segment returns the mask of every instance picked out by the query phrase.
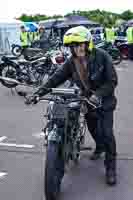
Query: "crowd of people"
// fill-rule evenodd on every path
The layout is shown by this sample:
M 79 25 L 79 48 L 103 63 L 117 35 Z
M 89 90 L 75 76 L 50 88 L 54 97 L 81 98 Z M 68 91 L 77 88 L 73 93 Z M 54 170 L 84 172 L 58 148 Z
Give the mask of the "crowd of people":
M 43 48 L 43 44 L 46 42 L 47 42 L 48 37 L 45 31 L 45 27 L 44 26 L 40 26 L 40 27 L 36 29 L 37 30 L 33 32 L 31 31 L 27 31 L 26 27 L 25 26 L 21 26 L 20 28 L 21 30 L 20 35 L 20 39 L 22 48 L 27 48 L 27 47 L 32 45 L 34 42 L 39 41 L 40 43 L 40 48 Z
M 96 44 L 103 41 L 114 43 L 116 42 L 114 41 L 120 42 L 120 43 L 125 40 L 125 42 L 127 42 L 129 49 L 129 55 L 132 60 L 133 58 L 133 27 L 122 26 L 118 28 L 94 28 L 90 29 L 90 31 L 92 35 L 92 40 L 91 49 Z M 27 31 L 26 27 L 25 26 L 21 26 L 20 28 L 21 30 L 20 37 L 21 45 L 23 49 L 36 43 L 39 42 L 39 46 L 40 48 L 44 48 L 47 46 L 49 37 L 46 30 L 44 26 L 39 26 L 34 32 L 32 31 Z M 63 36 L 62 36 L 59 37 L 63 40 Z

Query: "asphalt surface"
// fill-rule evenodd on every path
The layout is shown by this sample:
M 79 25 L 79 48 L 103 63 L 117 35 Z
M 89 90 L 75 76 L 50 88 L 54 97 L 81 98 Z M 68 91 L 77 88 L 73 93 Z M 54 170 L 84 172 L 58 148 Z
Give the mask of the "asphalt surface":
M 40 103 L 35 106 L 28 106 L 24 105 L 24 99 L 15 94 L 12 94 L 10 90 L 0 85 L 0 200 L 45 200 L 43 193 L 44 187 L 45 187 L 43 182 L 44 176 L 45 154 L 45 150 L 43 146 L 43 138 L 41 134 L 41 130 L 43 127 L 44 122 L 43 115 L 46 108 L 46 103 Z M 83 152 L 81 156 L 81 160 L 78 166 L 71 166 L 64 177 L 62 185 L 62 191 L 60 197 L 61 200 L 106 200 L 104 199 L 113 200 L 132 200 L 133 192 L 133 136 L 133 122 L 132 118 L 133 108 L 133 62 L 129 61 L 123 61 L 117 68 L 119 80 L 119 86 L 116 91 L 118 98 L 118 105 L 115 114 L 115 119 L 114 130 L 117 141 L 118 161 L 118 185 L 115 187 L 107 187 L 104 181 L 104 173 L 103 160 L 95 161 L 90 161 L 89 156 L 91 152 Z M 89 145 L 94 147 L 93 141 L 89 135 L 88 136 Z

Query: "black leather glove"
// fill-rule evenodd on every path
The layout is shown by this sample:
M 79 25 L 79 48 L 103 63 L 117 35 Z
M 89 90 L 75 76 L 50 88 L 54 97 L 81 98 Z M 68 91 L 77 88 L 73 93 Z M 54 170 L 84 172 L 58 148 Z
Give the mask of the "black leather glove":
M 39 100 L 39 96 L 37 95 L 31 95 L 24 97 L 26 98 L 25 103 L 27 105 L 33 104 L 37 104 Z
M 98 107 L 101 105 L 101 98 L 94 94 L 90 96 L 92 97 L 89 98 L 89 101 L 93 104 Z

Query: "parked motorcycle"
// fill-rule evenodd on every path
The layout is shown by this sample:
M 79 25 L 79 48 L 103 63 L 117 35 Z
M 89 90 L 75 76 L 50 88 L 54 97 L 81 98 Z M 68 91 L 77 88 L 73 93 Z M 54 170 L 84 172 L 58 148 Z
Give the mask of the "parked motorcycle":
M 126 41 L 126 43 L 122 42 L 124 43 L 118 43 L 117 41 L 116 46 L 119 50 L 121 54 L 122 59 L 126 60 L 129 59 L 129 45 Z
M 57 54 L 57 52 L 48 52 L 48 53 L 44 55 L 41 57 L 35 59 L 35 57 L 32 61 L 28 61 L 22 60 L 24 61 L 18 61 L 14 60 L 10 57 L 4 56 L 2 58 L 2 62 L 0 65 L 0 76 L 5 77 L 12 78 L 26 84 L 31 85 L 38 86 L 42 84 L 46 75 L 49 77 L 63 64 L 65 60 L 63 55 L 61 54 Z M 12 88 L 16 87 L 16 84 L 13 83 L 13 84 L 7 81 L 1 80 L 1 82 L 5 87 Z
M 101 48 L 108 52 L 109 54 L 112 58 L 113 64 L 116 65 L 120 64 L 122 60 L 122 58 L 120 50 L 112 44 L 113 43 L 103 41 L 103 42 L 96 45 L 96 47 Z
M 22 54 L 26 60 L 30 60 L 29 59 L 31 55 L 31 57 L 38 53 L 43 53 L 43 54 L 47 52 L 47 51 L 51 51 L 51 49 L 54 50 L 59 50 L 62 45 L 62 43 L 60 39 L 61 38 L 57 38 L 55 39 L 49 39 L 46 45 L 46 48 L 44 43 L 44 48 L 42 48 L 44 49 L 40 48 L 40 42 L 39 40 L 35 41 L 29 46 L 26 48 L 21 47 L 21 46 L 16 44 L 12 44 L 12 46 L 11 50 L 12 54 L 16 57 L 20 57 Z

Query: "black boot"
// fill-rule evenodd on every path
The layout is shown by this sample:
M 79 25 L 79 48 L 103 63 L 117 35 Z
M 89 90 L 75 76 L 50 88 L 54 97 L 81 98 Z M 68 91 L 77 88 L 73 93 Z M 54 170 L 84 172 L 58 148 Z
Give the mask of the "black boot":
M 115 160 L 111 162 L 111 164 L 110 162 L 106 168 L 106 182 L 109 186 L 113 186 L 116 185 L 117 181 L 116 166 L 116 161 Z
M 113 186 L 116 185 L 117 181 L 116 171 L 113 169 L 109 169 L 107 170 L 106 171 L 106 182 L 109 186 Z

